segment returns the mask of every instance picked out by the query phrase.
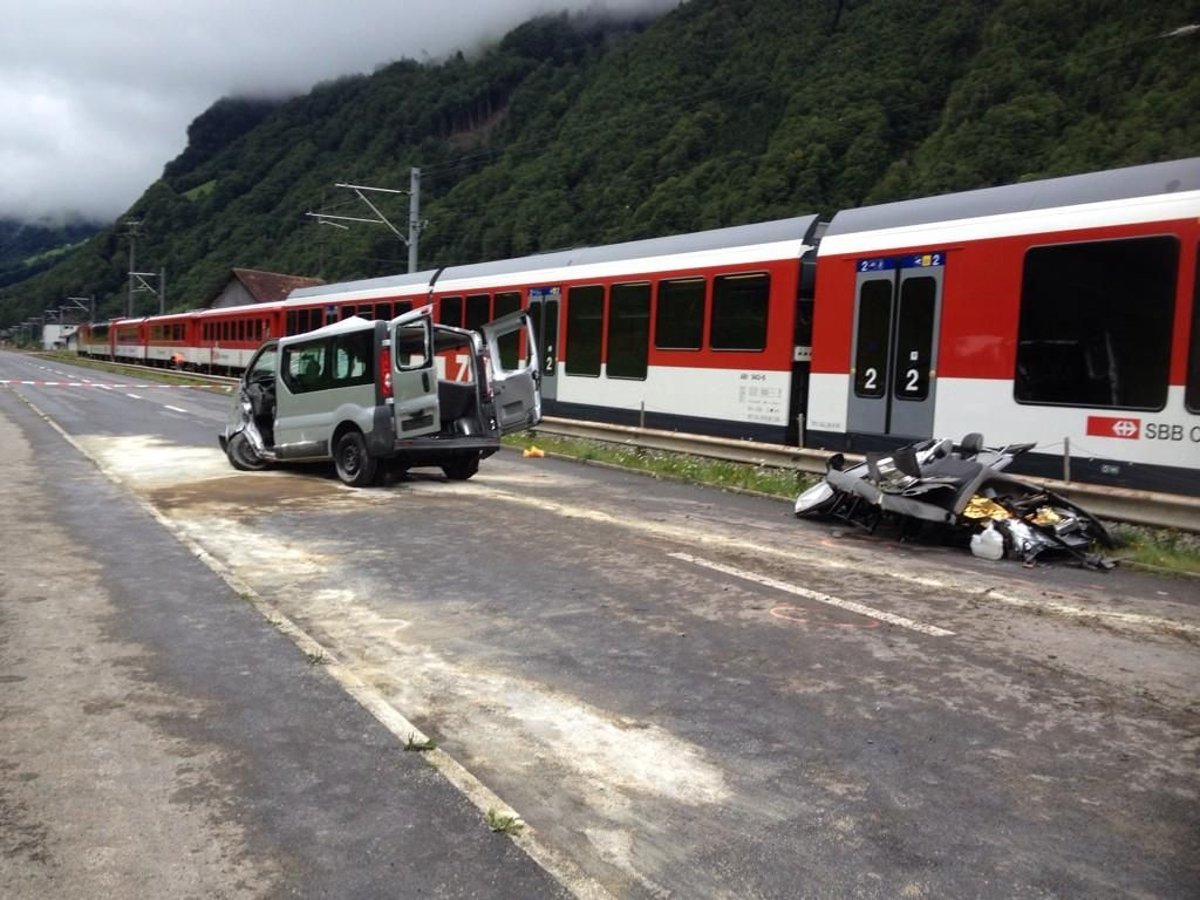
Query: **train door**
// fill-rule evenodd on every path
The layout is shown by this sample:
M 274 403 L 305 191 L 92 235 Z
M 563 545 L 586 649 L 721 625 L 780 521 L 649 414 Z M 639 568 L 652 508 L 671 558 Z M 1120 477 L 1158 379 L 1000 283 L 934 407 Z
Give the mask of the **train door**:
M 944 251 L 890 258 L 858 260 L 852 355 L 852 387 L 848 407 L 848 431 L 853 434 L 889 435 L 914 439 L 932 436 L 935 401 L 937 351 L 945 259 Z
M 533 327 L 538 358 L 541 362 L 542 375 L 541 386 L 541 396 L 544 401 L 553 401 L 556 397 L 557 343 L 560 304 L 561 300 L 561 286 L 530 288 L 529 293 L 529 310 Z

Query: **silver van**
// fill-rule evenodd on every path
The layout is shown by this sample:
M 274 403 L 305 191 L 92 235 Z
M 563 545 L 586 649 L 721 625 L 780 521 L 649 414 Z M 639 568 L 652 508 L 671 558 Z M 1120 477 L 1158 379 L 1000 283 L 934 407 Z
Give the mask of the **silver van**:
M 306 333 L 267 342 L 255 354 L 242 377 L 228 421 L 218 439 L 231 464 L 239 470 L 259 470 L 278 462 L 333 461 L 340 480 L 355 487 L 374 483 L 385 471 L 424 466 L 440 467 L 448 479 L 465 480 L 477 473 L 480 460 L 498 451 L 502 435 L 532 427 L 541 420 L 540 372 L 530 316 L 521 310 L 482 326 L 479 332 L 434 323 L 430 305 L 387 321 L 351 317 Z

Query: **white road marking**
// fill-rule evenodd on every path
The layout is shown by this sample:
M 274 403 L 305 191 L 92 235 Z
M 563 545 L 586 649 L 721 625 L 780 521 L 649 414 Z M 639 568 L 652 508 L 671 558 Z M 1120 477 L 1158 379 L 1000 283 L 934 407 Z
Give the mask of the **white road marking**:
M 783 562 L 815 566 L 838 572 L 862 569 L 870 557 L 841 546 L 838 559 L 823 548 L 807 551 L 799 547 L 784 549 L 736 537 L 697 531 L 693 526 L 677 527 L 659 521 L 642 521 L 629 517 L 620 518 L 593 508 L 566 504 L 490 486 L 487 479 L 461 486 L 440 483 L 436 489 L 444 495 L 459 493 L 477 500 L 486 497 L 502 502 L 530 507 L 567 519 L 579 519 L 639 532 L 654 537 L 675 540 L 686 545 L 721 549 L 770 557 Z M 1053 601 L 1040 596 L 1018 596 L 972 578 L 957 578 L 948 573 L 942 577 L 931 577 L 898 570 L 887 571 L 888 578 L 908 584 L 949 592 L 986 603 L 992 601 L 1016 608 L 1057 615 L 1081 623 L 1104 622 L 1113 628 L 1123 624 L 1167 632 L 1180 636 L 1200 635 L 1200 626 L 1163 617 L 1092 607 L 1081 607 Z M 515 486 L 522 486 L 522 482 L 514 481 Z
M 133 399 L 137 399 L 139 400 L 144 398 L 140 395 L 132 393 L 126 393 L 126 396 Z
M 679 552 L 667 554 L 673 558 L 802 597 L 918 632 L 933 636 L 953 636 L 954 632 L 935 626 L 925 624 L 852 601 L 845 600 L 752 572 Z
M 164 408 L 180 413 L 188 414 L 188 410 L 171 405 L 165 405 Z

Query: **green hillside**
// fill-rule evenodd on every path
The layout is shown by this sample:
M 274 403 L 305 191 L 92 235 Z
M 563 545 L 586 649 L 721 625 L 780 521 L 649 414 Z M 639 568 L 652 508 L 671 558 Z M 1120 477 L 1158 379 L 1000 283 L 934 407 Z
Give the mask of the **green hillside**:
M 168 271 L 169 308 L 192 308 L 205 302 L 236 265 L 337 280 L 405 271 L 407 250 L 384 226 L 321 227 L 306 211 L 370 215 L 337 181 L 407 189 L 410 166 L 423 170 L 421 266 L 425 268 L 578 245 L 687 231 L 907 197 L 1200 154 L 1200 33 L 1167 34 L 1200 18 L 1196 3 L 1130 0 L 692 0 L 655 21 L 621 22 L 554 16 L 528 22 L 476 57 L 426 64 L 402 60 L 371 75 L 334 81 L 278 106 L 226 100 L 195 121 L 187 148 L 129 211 L 139 225 L 137 266 Z M 120 225 L 105 230 L 43 274 L 0 290 L 0 325 L 21 319 L 68 295 L 95 294 L 105 314 L 123 311 L 128 242 Z M 380 207 L 403 230 L 408 206 L 398 197 Z

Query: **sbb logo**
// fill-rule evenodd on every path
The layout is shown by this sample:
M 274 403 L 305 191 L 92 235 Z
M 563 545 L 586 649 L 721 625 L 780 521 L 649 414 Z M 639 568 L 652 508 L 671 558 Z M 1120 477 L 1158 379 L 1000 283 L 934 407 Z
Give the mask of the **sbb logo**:
M 1178 424 L 1158 423 L 1147 423 L 1145 431 L 1146 439 L 1159 440 L 1184 441 L 1184 427 Z
M 1094 436 L 1127 439 L 1138 439 L 1141 433 L 1141 420 L 1137 418 L 1089 416 L 1087 420 L 1087 435 Z

